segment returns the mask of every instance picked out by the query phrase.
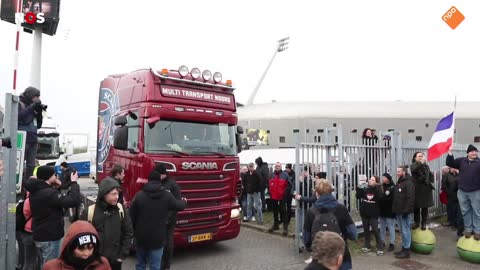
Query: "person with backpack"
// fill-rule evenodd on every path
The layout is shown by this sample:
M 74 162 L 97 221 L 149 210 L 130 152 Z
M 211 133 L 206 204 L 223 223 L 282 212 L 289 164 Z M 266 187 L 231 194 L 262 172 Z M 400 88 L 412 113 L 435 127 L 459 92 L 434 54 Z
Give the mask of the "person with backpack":
M 313 239 L 317 232 L 322 231 L 329 231 L 337 233 L 345 240 L 345 248 L 343 258 L 343 262 L 339 270 L 345 270 L 352 269 L 352 259 L 348 247 L 347 239 L 353 240 L 357 240 L 357 231 L 354 223 L 346 207 L 338 202 L 332 194 L 332 185 L 325 179 L 319 179 L 315 186 L 315 191 L 318 197 L 318 199 L 310 209 L 306 213 L 304 228 L 305 239 L 307 244 L 311 245 Z
M 99 249 L 101 255 L 107 258 L 110 264 L 112 270 L 121 270 L 123 261 L 128 257 L 133 237 L 133 229 L 131 220 L 127 209 L 123 204 L 119 203 L 119 194 L 120 186 L 117 181 L 110 179 L 105 179 L 100 183 L 96 203 L 88 208 L 81 217 L 82 220 L 86 220 L 92 224 L 98 232 L 99 240 L 102 244 Z
M 57 188 L 62 184 L 57 177 L 53 166 L 40 166 L 37 171 L 37 179 L 31 178 L 25 183 L 25 189 L 30 192 L 30 202 L 32 213 L 32 230 L 33 238 L 41 256 L 42 260 L 41 264 L 42 266 L 48 261 L 58 257 L 60 254 L 60 244 L 64 234 L 64 208 L 78 207 L 82 203 L 82 198 L 80 194 L 80 188 L 77 182 L 78 174 L 71 174 L 71 183 L 69 195 L 62 194 Z
M 22 199 L 18 202 L 16 210 L 16 229 L 17 241 L 19 241 L 19 254 L 23 249 L 23 256 L 19 256 L 19 265 L 19 269 L 26 270 L 35 270 L 39 269 L 38 253 L 33 239 L 32 232 L 32 214 L 30 206 L 29 192 L 25 192 L 25 199 Z
M 380 237 L 385 247 L 386 241 L 386 232 L 388 227 L 389 237 L 389 246 L 388 251 L 390 252 L 394 251 L 396 235 L 395 234 L 395 215 L 392 211 L 393 197 L 395 189 L 395 185 L 393 182 L 392 176 L 388 173 L 383 173 L 383 185 L 382 183 L 383 190 L 383 195 L 380 199 Z
M 378 220 L 380 213 L 380 207 L 379 202 L 382 196 L 382 187 L 380 184 L 380 180 L 378 176 L 373 176 L 368 180 L 368 184 L 361 181 L 358 186 L 356 190 L 356 198 L 361 199 L 360 210 L 360 216 L 361 216 L 365 239 L 364 247 L 362 248 L 362 252 L 366 253 L 371 251 L 371 245 L 370 241 L 371 231 L 374 235 L 376 240 L 377 255 L 382 256 L 384 253 L 384 248 L 378 230 Z

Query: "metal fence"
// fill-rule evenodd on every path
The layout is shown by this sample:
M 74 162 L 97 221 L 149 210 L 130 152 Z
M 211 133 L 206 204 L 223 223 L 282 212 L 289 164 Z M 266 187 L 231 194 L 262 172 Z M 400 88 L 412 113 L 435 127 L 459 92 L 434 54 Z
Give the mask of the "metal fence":
M 332 183 L 335 189 L 334 193 L 338 201 L 347 207 L 356 223 L 360 223 L 359 202 L 355 197 L 355 189 L 358 184 L 359 176 L 364 175 L 368 178 L 374 175 L 381 177 L 385 173 L 390 173 L 396 183 L 396 167 L 403 165 L 410 165 L 415 152 L 426 152 L 428 148 L 428 142 L 408 141 L 402 141 L 400 132 L 379 132 L 375 139 L 362 139 L 359 134 L 348 134 L 344 135 L 341 126 L 325 129 L 325 140 L 319 143 L 301 143 L 298 138 L 295 150 L 296 157 L 295 172 L 297 176 L 307 175 L 313 179 L 316 172 L 325 172 L 328 180 Z M 445 165 L 446 155 L 427 163 L 434 174 L 434 206 L 429 209 L 429 217 L 438 216 L 444 213 L 444 207 L 439 201 L 442 173 L 441 168 Z M 303 229 L 305 210 L 301 207 L 296 207 L 296 222 L 295 245 L 298 250 L 302 245 L 300 236 Z M 454 157 L 464 156 L 468 145 L 454 145 Z M 295 189 L 301 192 L 301 183 L 306 177 L 297 177 L 295 184 Z M 309 191 L 313 189 L 313 181 L 304 181 Z

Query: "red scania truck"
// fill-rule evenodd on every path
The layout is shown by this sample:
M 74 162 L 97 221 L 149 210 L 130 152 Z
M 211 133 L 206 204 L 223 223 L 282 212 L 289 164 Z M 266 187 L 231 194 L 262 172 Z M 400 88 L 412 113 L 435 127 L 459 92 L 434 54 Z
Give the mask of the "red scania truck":
M 185 246 L 199 242 L 218 241 L 235 238 L 239 235 L 240 226 L 238 197 L 240 190 L 239 160 L 237 155 L 241 149 L 240 134 L 244 132 L 237 124 L 236 104 L 231 81 L 222 82 L 222 75 L 216 71 L 213 75 L 208 69 L 202 72 L 197 68 L 190 70 L 183 65 L 177 70 L 163 70 L 143 69 L 128 73 L 109 76 L 102 81 L 100 87 L 98 114 L 97 159 L 97 179 L 101 180 L 108 176 L 114 163 L 124 166 L 126 175 L 123 185 L 123 192 L 126 205 L 130 204 L 135 195 L 147 181 L 149 174 L 156 164 L 162 163 L 181 188 L 182 196 L 188 198 L 188 207 L 183 211 L 179 212 L 175 232 L 175 246 Z

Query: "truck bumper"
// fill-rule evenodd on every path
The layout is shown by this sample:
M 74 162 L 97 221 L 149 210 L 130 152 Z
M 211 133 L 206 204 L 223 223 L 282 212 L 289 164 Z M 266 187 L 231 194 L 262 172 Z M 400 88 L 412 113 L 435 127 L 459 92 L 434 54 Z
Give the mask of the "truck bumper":
M 212 233 L 212 239 L 210 240 L 195 242 L 193 243 L 189 242 L 189 237 L 198 233 L 194 231 L 190 232 L 181 232 L 175 231 L 174 236 L 174 245 L 177 249 L 177 247 L 182 247 L 198 245 L 232 239 L 238 237 L 240 230 L 240 218 L 231 219 L 227 224 L 218 228 L 210 229 L 208 232 Z

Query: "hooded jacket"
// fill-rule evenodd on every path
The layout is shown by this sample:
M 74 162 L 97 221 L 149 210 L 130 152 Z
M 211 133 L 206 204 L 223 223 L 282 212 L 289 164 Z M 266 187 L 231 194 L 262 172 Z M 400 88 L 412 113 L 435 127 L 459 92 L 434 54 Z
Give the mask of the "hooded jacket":
M 30 205 L 32 213 L 32 223 L 33 239 L 40 242 L 55 241 L 60 240 L 64 235 L 64 208 L 78 207 L 82 200 L 78 183 L 72 182 L 69 195 L 62 194 L 59 190 L 54 188 L 41 179 L 30 178 L 25 185 L 25 189 L 30 192 Z
M 181 200 L 181 191 L 179 186 L 174 179 L 169 176 L 165 177 L 162 181 L 161 179 L 162 186 L 165 190 L 169 191 L 177 200 Z M 177 211 L 170 211 L 168 216 L 168 223 L 171 224 L 175 225 L 176 224 L 177 216 Z
M 128 257 L 133 236 L 133 230 L 131 220 L 127 208 L 123 205 L 123 216 L 120 216 L 118 205 L 110 205 L 105 202 L 104 196 L 114 189 L 120 187 L 117 181 L 110 179 L 104 179 L 100 184 L 97 199 L 95 206 L 95 210 L 93 215 L 92 224 L 98 232 L 100 241 L 102 244 L 100 248 L 100 253 L 112 262 L 118 259 L 124 259 Z M 88 211 L 84 211 L 81 219 L 86 220 L 88 219 Z
M 404 176 L 399 179 L 395 187 L 394 198 L 393 196 L 392 212 L 395 214 L 410 214 L 414 212 L 415 198 L 415 188 L 414 184 L 409 176 Z
M 463 157 L 455 159 L 453 155 L 447 155 L 446 164 L 447 166 L 458 169 L 460 178 L 459 179 L 458 186 L 459 190 L 466 192 L 470 192 L 480 190 L 480 159 L 478 158 L 470 161 L 467 157 Z
M 60 257 L 56 259 L 48 261 L 44 266 L 42 270 L 76 270 L 76 268 L 68 264 L 68 257 L 73 254 L 68 254 L 70 245 L 77 237 L 83 234 L 88 233 L 98 236 L 98 235 L 94 227 L 89 223 L 85 221 L 77 221 L 70 226 L 68 231 L 64 238 L 62 243 Z M 87 265 L 83 270 L 109 270 L 111 269 L 110 265 L 108 261 L 105 257 L 101 257 L 99 252 L 99 248 L 102 244 L 102 242 L 99 242 L 93 255 L 92 262 Z
M 187 204 L 186 201 L 177 199 L 168 191 L 163 188 L 161 182 L 157 180 L 149 180 L 149 182 L 143 186 L 142 190 L 136 194 L 130 207 L 130 214 L 132 221 L 133 228 L 135 233 L 136 245 L 148 250 L 158 249 L 164 246 L 166 237 L 166 227 L 169 211 L 179 211 L 184 210 Z
M 258 157 L 255 161 L 256 165 L 257 163 L 256 171 L 260 178 L 260 188 L 263 189 L 267 188 L 268 187 L 269 175 L 270 175 L 268 165 L 267 163 L 263 161 L 261 157 Z
M 18 130 L 27 131 L 26 143 L 35 143 L 38 141 L 37 136 L 37 129 L 41 128 L 43 120 L 43 116 L 41 110 L 39 113 L 36 109 L 38 105 L 36 103 L 32 103 L 32 98 L 40 95 L 40 91 L 33 87 L 28 87 L 20 96 L 19 100 L 20 100 L 18 108 Z M 35 123 L 35 119 L 36 121 L 36 126 Z
M 347 244 L 347 239 L 353 240 L 357 240 L 357 232 L 356 227 L 347 209 L 344 205 L 338 203 L 338 201 L 334 198 L 332 194 L 326 194 L 319 197 L 312 207 L 308 210 L 306 214 L 304 226 L 304 230 L 305 238 L 307 245 L 311 244 L 312 240 L 312 228 L 313 222 L 315 218 L 315 212 L 314 207 L 318 209 L 335 209 L 333 212 L 336 217 L 346 245 L 345 244 L 344 261 L 347 262 L 351 262 L 351 256 Z

